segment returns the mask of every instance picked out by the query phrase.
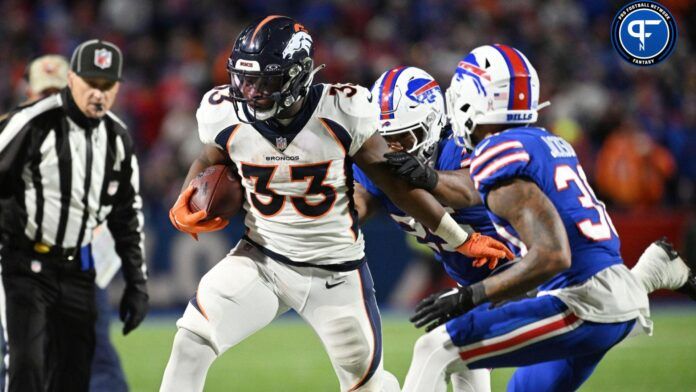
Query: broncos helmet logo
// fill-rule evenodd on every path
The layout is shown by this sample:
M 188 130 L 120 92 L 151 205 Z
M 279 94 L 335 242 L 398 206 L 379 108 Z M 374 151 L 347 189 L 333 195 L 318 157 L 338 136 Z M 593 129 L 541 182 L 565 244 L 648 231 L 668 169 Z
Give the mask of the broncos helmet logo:
M 282 53 L 283 59 L 290 59 L 294 57 L 295 53 L 304 50 L 309 57 L 313 41 L 311 37 L 305 30 L 300 30 L 295 33 L 292 36 Z
M 421 78 L 417 78 L 408 82 L 408 88 L 407 86 L 406 96 L 415 102 L 422 103 L 434 103 L 437 97 L 435 94 L 436 91 L 440 91 L 440 87 L 435 80 Z

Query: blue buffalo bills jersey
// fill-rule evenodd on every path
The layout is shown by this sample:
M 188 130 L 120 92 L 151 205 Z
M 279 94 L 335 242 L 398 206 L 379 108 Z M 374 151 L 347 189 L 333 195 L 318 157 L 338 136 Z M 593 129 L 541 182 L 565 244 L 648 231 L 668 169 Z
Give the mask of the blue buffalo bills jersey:
M 488 137 L 476 146 L 470 166 L 471 176 L 486 206 L 488 193 L 498 184 L 511 179 L 520 177 L 533 181 L 546 195 L 558 211 L 568 236 L 572 257 L 571 267 L 542 285 L 540 290 L 549 290 L 577 284 L 583 282 L 601 270 L 612 265 L 622 263 L 619 250 L 621 243 L 603 204 L 596 197 L 589 185 L 572 147 L 569 143 L 541 128 L 531 127 L 517 127 Z M 500 234 L 511 242 L 524 246 L 512 226 L 502 218 L 489 211 L 489 215 Z
M 491 270 L 486 267 L 477 268 L 472 266 L 473 260 L 459 253 L 438 236 L 434 235 L 431 231 L 401 210 L 354 164 L 354 179 L 359 183 L 374 197 L 380 201 L 396 224 L 407 233 L 415 236 L 418 242 L 426 245 L 435 251 L 436 259 L 442 262 L 447 273 L 460 284 L 467 285 L 480 281 L 490 275 Z M 505 242 L 497 234 L 483 205 L 470 208 L 455 210 L 445 208 L 452 216 L 465 230 L 478 232 L 495 238 Z M 468 154 L 451 139 L 439 141 L 438 149 L 439 153 L 434 168 L 438 170 L 457 170 L 469 164 L 470 160 Z M 500 260 L 501 265 L 508 260 Z

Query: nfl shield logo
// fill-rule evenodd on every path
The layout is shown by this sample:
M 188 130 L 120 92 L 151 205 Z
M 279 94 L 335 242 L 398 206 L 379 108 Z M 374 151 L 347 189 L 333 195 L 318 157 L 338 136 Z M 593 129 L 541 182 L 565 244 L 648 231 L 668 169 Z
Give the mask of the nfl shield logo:
M 287 148 L 287 139 L 284 137 L 277 137 L 275 142 L 277 149 L 281 150 L 282 151 Z
M 106 69 L 111 67 L 112 61 L 112 52 L 107 49 L 102 48 L 95 50 L 94 57 L 94 65 L 102 69 Z

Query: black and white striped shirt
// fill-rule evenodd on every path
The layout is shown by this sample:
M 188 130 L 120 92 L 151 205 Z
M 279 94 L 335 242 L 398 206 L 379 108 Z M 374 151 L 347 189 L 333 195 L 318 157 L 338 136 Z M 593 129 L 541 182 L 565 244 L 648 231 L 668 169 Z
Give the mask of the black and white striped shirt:
M 139 170 L 131 139 L 124 124 L 110 112 L 100 120 L 87 118 L 77 107 L 68 89 L 64 89 L 60 94 L 52 95 L 15 111 L 0 123 L 0 196 L 8 199 L 3 204 L 0 225 L 4 238 L 20 238 L 31 243 L 42 243 L 64 249 L 79 248 L 91 242 L 94 229 L 105 220 L 116 241 L 116 250 L 122 260 L 125 276 L 144 280 L 142 203 L 139 193 Z

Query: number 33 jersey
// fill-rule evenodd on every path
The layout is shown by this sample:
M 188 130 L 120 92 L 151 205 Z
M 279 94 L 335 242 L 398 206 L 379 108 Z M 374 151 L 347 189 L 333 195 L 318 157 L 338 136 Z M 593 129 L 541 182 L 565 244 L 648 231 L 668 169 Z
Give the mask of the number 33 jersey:
M 203 143 L 215 145 L 227 153 L 236 166 L 246 192 L 245 211 L 246 237 L 269 256 L 279 261 L 293 265 L 314 265 L 336 270 L 355 269 L 364 258 L 364 240 L 359 228 L 353 197 L 352 157 L 378 129 L 376 106 L 372 105 L 369 91 L 359 86 L 318 84 L 311 87 L 302 109 L 289 124 L 282 125 L 274 119 L 250 124 L 239 120 L 239 116 L 244 116 L 243 104 L 234 106 L 228 94 L 227 86 L 217 87 L 206 93 L 197 112 L 199 135 Z
M 603 203 L 596 198 L 572 147 L 569 143 L 541 128 L 531 127 L 511 128 L 486 138 L 476 146 L 470 166 L 471 177 L 486 206 L 488 193 L 498 185 L 513 178 L 521 178 L 533 181 L 545 194 L 559 213 L 567 233 L 571 252 L 571 267 L 542 285 L 540 290 L 549 290 L 579 284 L 611 265 L 622 263 L 619 238 Z M 489 215 L 493 221 L 499 234 L 513 244 L 521 244 L 518 235 L 509 223 L 489 210 Z

